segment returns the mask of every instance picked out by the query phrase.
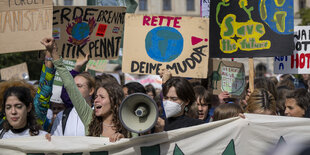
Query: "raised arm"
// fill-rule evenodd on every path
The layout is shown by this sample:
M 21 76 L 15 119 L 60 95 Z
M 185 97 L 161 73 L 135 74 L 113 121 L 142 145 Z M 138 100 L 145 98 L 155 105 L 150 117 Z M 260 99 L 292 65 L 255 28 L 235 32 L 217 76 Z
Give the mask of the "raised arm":
M 50 60 L 51 56 L 50 53 L 46 52 L 45 59 L 45 63 L 43 64 L 37 91 L 34 100 L 34 105 L 35 109 L 38 119 L 39 123 L 43 126 L 44 130 L 48 130 L 49 124 L 46 117 L 47 111 L 50 105 L 50 99 L 52 95 L 52 88 L 55 74 L 55 70 L 51 61 Z
M 51 55 L 53 59 L 52 61 L 63 82 L 64 86 L 66 89 L 73 104 L 76 109 L 78 114 L 82 121 L 85 127 L 85 131 L 88 132 L 88 126 L 91 121 L 93 111 L 89 105 L 88 105 L 78 89 L 75 83 L 73 78 L 62 62 L 62 58 L 60 58 L 59 53 L 58 53 L 56 44 L 52 38 L 44 38 L 41 42 L 51 54 Z

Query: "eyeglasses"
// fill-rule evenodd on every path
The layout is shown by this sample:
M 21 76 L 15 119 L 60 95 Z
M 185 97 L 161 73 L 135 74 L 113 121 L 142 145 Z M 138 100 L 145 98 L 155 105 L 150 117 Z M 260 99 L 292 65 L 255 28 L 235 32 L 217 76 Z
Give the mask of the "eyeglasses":
M 85 84 L 76 84 L 78 88 L 81 88 L 86 86 L 87 88 L 87 85 Z

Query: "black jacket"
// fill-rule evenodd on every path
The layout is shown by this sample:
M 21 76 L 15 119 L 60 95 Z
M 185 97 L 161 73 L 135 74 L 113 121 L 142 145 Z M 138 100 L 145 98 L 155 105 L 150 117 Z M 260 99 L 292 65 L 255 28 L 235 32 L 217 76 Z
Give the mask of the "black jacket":
M 188 117 L 184 115 L 183 116 L 173 117 L 166 119 L 165 118 L 165 122 L 164 131 L 174 130 L 177 129 L 187 127 L 198 125 L 205 123 L 205 122 L 201 120 Z

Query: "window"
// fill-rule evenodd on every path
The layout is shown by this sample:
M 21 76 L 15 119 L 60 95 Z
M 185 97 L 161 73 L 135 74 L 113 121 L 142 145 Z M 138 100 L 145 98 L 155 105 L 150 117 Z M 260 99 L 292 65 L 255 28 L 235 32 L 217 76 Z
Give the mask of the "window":
M 163 0 L 163 10 L 166 11 L 171 11 L 171 0 Z
M 73 4 L 73 0 L 64 0 L 64 5 L 67 6 L 72 6 Z
M 147 9 L 147 0 L 139 0 L 139 10 L 142 11 L 146 11 Z
M 306 0 L 299 0 L 299 9 L 305 9 L 306 7 Z
M 187 11 L 195 11 L 195 5 L 194 0 L 186 0 L 186 5 Z

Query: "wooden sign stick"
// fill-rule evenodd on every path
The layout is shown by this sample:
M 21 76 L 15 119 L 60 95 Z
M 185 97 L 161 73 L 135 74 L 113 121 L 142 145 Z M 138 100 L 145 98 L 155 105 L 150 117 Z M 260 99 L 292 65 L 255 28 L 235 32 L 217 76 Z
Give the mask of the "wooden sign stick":
M 249 88 L 251 92 L 251 94 L 254 90 L 254 74 L 255 76 L 254 71 L 254 62 L 253 58 L 249 58 Z

